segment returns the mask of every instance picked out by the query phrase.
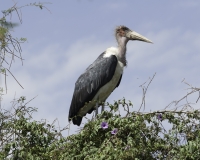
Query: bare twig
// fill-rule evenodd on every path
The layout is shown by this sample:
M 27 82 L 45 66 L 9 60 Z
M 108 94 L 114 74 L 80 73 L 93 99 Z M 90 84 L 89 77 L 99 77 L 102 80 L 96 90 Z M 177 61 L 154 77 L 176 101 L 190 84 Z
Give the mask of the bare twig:
M 5 79 L 5 83 L 6 93 L 7 95 L 7 88 L 6 75 L 6 69 L 5 71 L 5 77 L 4 75 Z
M 185 79 L 181 82 L 183 82 L 191 88 L 186 89 L 188 90 L 192 90 L 191 91 L 187 93 L 187 94 L 177 101 L 176 100 L 175 106 L 178 105 L 179 102 L 185 99 L 187 103 L 188 104 L 189 104 L 188 99 L 187 101 L 188 96 L 196 92 L 198 92 L 199 94 L 198 99 L 197 97 L 196 103 L 197 103 L 200 97 L 200 92 L 200 88 L 192 87 L 193 86 L 188 83 L 184 81 Z
M 26 105 L 36 98 L 38 95 L 34 97 L 26 103 L 24 104 Z
M 7 69 L 12 76 L 20 86 L 24 89 L 22 86 L 17 80 L 14 76 L 9 70 L 10 69 Z
M 149 86 L 154 78 L 156 74 L 157 73 L 155 73 L 152 78 L 149 78 L 150 80 L 146 88 L 144 85 L 144 83 L 145 85 L 147 81 L 145 82 L 141 85 L 138 87 L 142 87 L 143 93 L 142 102 L 138 111 L 138 113 L 143 105 L 144 107 L 144 111 L 145 109 L 145 99 L 146 93 L 148 89 Z

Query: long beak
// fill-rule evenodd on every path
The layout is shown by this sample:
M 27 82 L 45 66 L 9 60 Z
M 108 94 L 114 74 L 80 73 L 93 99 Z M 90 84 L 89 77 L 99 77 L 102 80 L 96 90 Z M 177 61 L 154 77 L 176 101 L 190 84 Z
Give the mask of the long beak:
M 127 33 L 126 36 L 127 37 L 131 40 L 137 40 L 146 42 L 150 43 L 154 43 L 153 42 L 145 37 L 134 31 L 131 31 Z

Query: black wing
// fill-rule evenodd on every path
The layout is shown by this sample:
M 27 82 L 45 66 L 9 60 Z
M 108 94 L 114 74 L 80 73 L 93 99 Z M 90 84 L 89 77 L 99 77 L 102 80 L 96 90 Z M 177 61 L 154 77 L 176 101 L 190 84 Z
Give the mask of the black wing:
M 114 75 L 118 60 L 117 59 L 115 55 L 111 55 L 110 57 L 103 58 L 104 53 L 102 53 L 86 70 L 86 72 L 81 75 L 78 79 L 75 84 L 74 94 L 73 95 L 69 112 L 69 122 L 72 118 L 73 123 L 79 126 L 82 120 L 82 117 L 78 116 L 77 115 L 77 114 L 81 108 L 86 104 L 84 103 L 91 101 L 94 97 L 100 88 L 110 81 Z

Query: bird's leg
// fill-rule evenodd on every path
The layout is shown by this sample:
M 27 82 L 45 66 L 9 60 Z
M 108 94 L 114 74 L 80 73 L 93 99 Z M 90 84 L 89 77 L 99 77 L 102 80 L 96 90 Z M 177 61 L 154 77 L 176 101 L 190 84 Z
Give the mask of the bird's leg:
M 99 103 L 98 98 L 96 104 L 96 108 L 95 117 L 96 117 L 98 113 L 98 109 Z
M 102 102 L 102 107 L 101 114 L 104 110 L 104 102 Z

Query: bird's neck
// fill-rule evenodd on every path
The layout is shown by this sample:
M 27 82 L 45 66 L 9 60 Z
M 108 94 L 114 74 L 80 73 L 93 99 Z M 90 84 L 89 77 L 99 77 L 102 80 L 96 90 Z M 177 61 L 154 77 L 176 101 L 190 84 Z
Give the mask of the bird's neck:
M 118 41 L 118 45 L 119 55 L 118 53 L 119 57 L 119 61 L 121 61 L 124 65 L 125 67 L 127 65 L 126 56 L 126 45 L 128 41 L 125 37 L 122 37 L 116 41 Z

